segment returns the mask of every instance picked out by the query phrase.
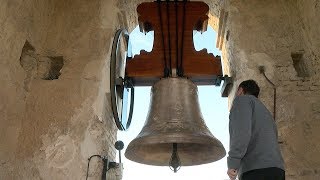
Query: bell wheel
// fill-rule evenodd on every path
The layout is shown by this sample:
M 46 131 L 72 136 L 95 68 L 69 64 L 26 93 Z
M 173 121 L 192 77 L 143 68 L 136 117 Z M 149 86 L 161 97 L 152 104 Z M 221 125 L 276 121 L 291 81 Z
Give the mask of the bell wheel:
M 124 29 L 119 29 L 116 33 L 113 41 L 112 48 L 110 66 L 110 80 L 111 102 L 113 115 L 116 125 L 119 130 L 127 130 L 130 126 L 132 117 L 134 97 L 134 88 L 131 80 L 125 77 L 125 67 L 127 58 L 128 50 L 128 44 L 129 36 L 128 32 Z

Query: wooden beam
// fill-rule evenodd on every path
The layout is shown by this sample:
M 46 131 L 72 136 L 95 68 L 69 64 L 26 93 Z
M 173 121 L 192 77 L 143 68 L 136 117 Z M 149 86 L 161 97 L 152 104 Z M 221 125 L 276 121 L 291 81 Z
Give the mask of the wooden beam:
M 222 70 L 220 57 L 216 57 L 212 54 L 208 54 L 206 50 L 196 51 L 193 42 L 193 31 L 195 30 L 203 32 L 207 30 L 209 6 L 203 2 L 186 2 L 185 7 L 185 18 L 184 15 L 184 3 L 180 1 L 177 4 L 177 12 L 176 9 L 175 2 L 172 1 L 168 2 L 159 2 L 146 2 L 141 4 L 137 7 L 139 26 L 141 31 L 145 32 L 154 31 L 154 42 L 152 52 L 141 51 L 140 55 L 136 55 L 134 58 L 127 60 L 126 67 L 126 76 L 131 77 L 136 85 L 147 85 L 151 84 L 164 76 L 164 69 L 166 63 L 168 68 L 174 69 L 181 64 L 181 56 L 184 76 L 189 78 L 199 84 L 213 84 L 216 76 L 222 75 Z M 161 13 L 159 13 L 159 12 L 159 4 Z M 182 20 L 184 16 L 185 21 Z

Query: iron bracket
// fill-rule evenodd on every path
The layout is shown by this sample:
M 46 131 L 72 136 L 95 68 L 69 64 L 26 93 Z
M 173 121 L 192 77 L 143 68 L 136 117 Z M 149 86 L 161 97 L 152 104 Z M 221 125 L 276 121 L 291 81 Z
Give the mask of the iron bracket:
M 233 78 L 228 76 L 229 75 L 226 75 L 220 79 L 224 81 L 221 89 L 221 96 L 224 97 L 228 97 L 231 89 L 232 89 L 233 82 Z

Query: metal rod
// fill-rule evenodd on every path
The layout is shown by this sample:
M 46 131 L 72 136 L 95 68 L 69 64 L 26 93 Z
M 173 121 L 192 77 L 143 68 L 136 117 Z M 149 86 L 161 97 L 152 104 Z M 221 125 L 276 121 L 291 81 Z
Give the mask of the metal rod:
M 172 74 L 172 70 L 171 59 L 171 42 L 170 38 L 171 40 L 170 33 L 170 24 L 169 9 L 169 0 L 166 0 L 166 4 L 167 18 L 167 26 L 168 36 L 168 40 L 169 56 L 169 70 L 170 74 Z
M 178 45 L 179 41 L 178 26 L 178 0 L 175 0 L 175 6 L 176 22 L 176 69 L 178 72 L 177 74 L 179 75 L 179 59 L 178 61 L 179 57 L 179 52 Z
M 184 45 L 183 47 L 184 43 L 184 34 L 185 30 L 184 32 L 185 28 L 185 19 L 186 3 L 188 1 L 184 0 L 183 3 L 183 20 L 182 31 L 181 50 L 181 54 L 180 58 L 181 57 L 180 61 L 179 74 L 182 78 L 184 73 L 183 70 L 183 59 Z
M 160 24 L 162 36 L 162 41 L 164 56 L 164 65 L 165 63 L 164 72 L 164 77 L 168 77 L 168 70 L 166 57 L 165 46 L 164 36 L 163 29 L 162 15 L 161 10 L 161 0 L 157 0 L 158 4 L 158 12 L 160 20 Z
M 119 163 L 123 162 L 121 160 L 121 152 L 122 151 L 118 150 L 119 154 Z

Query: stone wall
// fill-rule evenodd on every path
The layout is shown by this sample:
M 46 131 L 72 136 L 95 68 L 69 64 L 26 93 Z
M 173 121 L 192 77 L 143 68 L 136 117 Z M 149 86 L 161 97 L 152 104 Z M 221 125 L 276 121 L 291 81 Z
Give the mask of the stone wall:
M 235 81 L 233 89 L 231 93 L 230 100 L 231 101 L 237 86 L 242 80 L 251 79 L 256 79 L 262 88 L 261 97 L 262 101 L 267 105 L 271 112 L 273 112 L 274 102 L 273 97 L 273 88 L 259 71 L 259 66 L 264 66 L 266 74 L 275 85 L 277 89 L 276 100 L 276 120 L 279 131 L 279 141 L 286 164 L 287 179 L 297 179 L 311 180 L 320 178 L 320 157 L 317 152 L 320 152 L 319 140 L 320 134 L 319 107 L 320 97 L 319 55 L 320 40 L 318 35 L 320 32 L 320 27 L 319 23 L 320 13 L 319 1 L 305 1 L 293 0 L 289 1 L 279 0 L 258 1 L 254 0 L 238 1 L 228 1 L 225 9 L 229 14 L 226 24 L 226 31 L 228 31 L 228 39 L 224 36 L 224 43 L 222 48 L 224 63 L 224 72 L 234 77 Z
M 75 1 L 71 0 L 61 1 L 46 0 L 41 1 L 3 0 L 0 7 L 0 82 L 1 86 L 0 91 L 0 179 L 85 179 L 88 158 L 95 153 L 107 156 L 115 162 L 116 151 L 113 145 L 116 139 L 116 129 L 111 114 L 109 84 L 109 60 L 112 42 L 115 31 L 122 24 L 118 16 L 119 10 L 115 1 L 104 0 L 82 1 Z M 97 159 L 91 159 L 89 178 L 98 180 L 101 176 L 101 161 Z M 121 171 L 110 171 L 109 178 L 114 179 L 121 179 Z
M 136 5 L 144 1 L 106 0 L 78 1 L 70 0 L 45 0 L 41 1 L 3 0 L 0 7 L 0 148 L 0 179 L 84 179 L 86 174 L 87 158 L 94 154 L 106 155 L 115 161 L 115 151 L 113 144 L 116 139 L 116 129 L 111 114 L 109 84 L 109 61 L 112 40 L 116 29 L 120 27 L 127 27 L 130 32 L 137 24 Z M 320 33 L 320 2 L 316 0 L 305 1 L 299 0 L 274 0 L 260 1 L 254 0 L 236 1 L 206 0 L 210 8 L 210 24 L 221 35 L 221 46 L 223 57 L 224 73 L 232 76 L 235 80 L 232 92 L 229 98 L 231 103 L 237 85 L 243 80 L 251 78 L 256 79 L 262 88 L 261 99 L 272 112 L 274 107 L 273 88 L 260 73 L 258 67 L 264 65 L 266 74 L 277 87 L 276 102 L 276 120 L 279 131 L 279 138 L 287 169 L 287 179 L 320 179 L 319 133 L 320 123 L 320 85 L 319 81 Z M 93 158 L 89 175 L 91 179 L 98 179 L 101 175 L 101 161 Z M 121 169 L 110 172 L 110 179 L 121 179 Z M 229 15 L 220 17 L 222 10 Z

